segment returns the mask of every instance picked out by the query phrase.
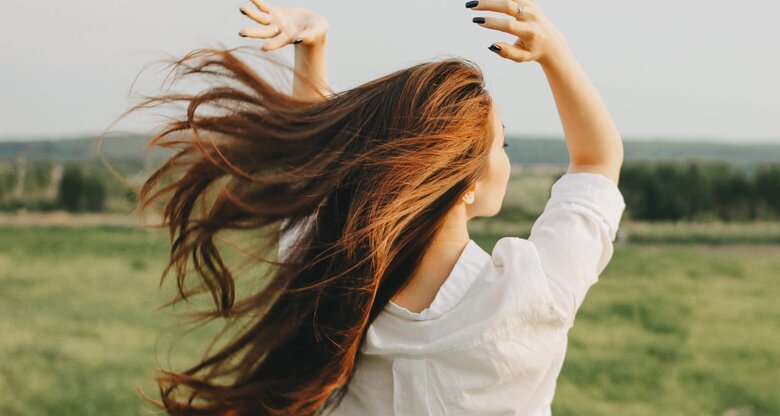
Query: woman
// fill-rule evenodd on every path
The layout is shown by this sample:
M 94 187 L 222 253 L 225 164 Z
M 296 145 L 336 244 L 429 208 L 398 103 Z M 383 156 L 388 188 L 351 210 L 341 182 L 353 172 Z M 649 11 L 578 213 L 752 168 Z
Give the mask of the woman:
M 187 75 L 203 75 L 223 82 L 198 95 L 173 94 L 149 99 L 135 108 L 152 103 L 183 102 L 188 105 L 186 115 L 168 124 L 151 142 L 178 152 L 149 178 L 138 194 L 142 210 L 164 195 L 164 218 L 174 240 L 166 273 L 176 270 L 180 300 L 201 290 L 211 294 L 216 309 L 197 315 L 202 320 L 224 317 L 244 325 L 218 349 L 186 372 L 164 371 L 158 379 L 162 400 L 154 403 L 174 415 L 456 415 L 548 415 L 566 349 L 567 333 L 588 290 L 612 257 L 612 245 L 625 205 L 617 186 L 623 155 L 622 141 L 603 103 L 570 52 L 561 33 L 550 23 L 535 0 L 504 1 L 492 0 L 469 1 L 465 7 L 481 13 L 472 21 L 488 29 L 517 36 L 517 41 L 489 46 L 502 59 L 540 64 L 550 84 L 564 128 L 570 159 L 568 171 L 552 185 L 551 197 L 527 239 L 510 236 L 499 239 L 490 255 L 469 238 L 467 223 L 473 217 L 494 215 L 500 210 L 510 172 L 502 121 L 477 66 L 464 59 L 443 59 L 411 66 L 337 94 L 328 89 L 325 61 L 327 22 L 307 9 L 273 7 L 264 0 L 253 0 L 255 6 L 241 11 L 260 26 L 243 29 L 243 36 L 270 39 L 261 49 L 268 52 L 293 43 L 295 58 L 293 95 L 275 89 L 231 50 L 198 49 L 175 63 Z M 262 238 L 251 255 L 268 265 L 262 287 L 238 299 L 234 274 L 217 244 L 221 232 L 245 229 Z M 189 258 L 202 285 L 189 291 L 185 283 Z M 202 114 L 207 105 L 222 111 L 216 114 Z

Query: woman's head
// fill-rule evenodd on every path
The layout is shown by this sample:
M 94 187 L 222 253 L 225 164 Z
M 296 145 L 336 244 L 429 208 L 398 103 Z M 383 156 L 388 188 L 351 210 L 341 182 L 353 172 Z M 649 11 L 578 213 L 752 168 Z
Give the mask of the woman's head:
M 163 219 L 170 230 L 173 243 L 163 278 L 173 269 L 176 273 L 180 301 L 201 290 L 211 294 L 216 309 L 194 315 L 201 319 L 230 318 L 229 324 L 244 319 L 241 331 L 218 351 L 183 373 L 165 371 L 158 379 L 163 402 L 158 404 L 172 414 L 220 413 L 231 408 L 235 414 L 313 414 L 324 406 L 340 400 L 346 390 L 368 326 L 411 275 L 450 210 L 466 208 L 470 217 L 498 212 L 508 176 L 508 160 L 503 152 L 501 123 L 478 68 L 469 61 L 455 58 L 432 61 L 406 68 L 316 102 L 297 99 L 274 88 L 231 50 L 198 49 L 175 63 L 185 76 L 201 75 L 220 82 L 198 95 L 172 94 L 151 98 L 128 111 L 154 103 L 185 102 L 188 111 L 167 125 L 150 143 L 178 151 L 149 177 L 137 195 L 141 211 L 165 195 Z M 250 255 L 268 265 L 257 291 L 236 294 L 233 268 L 228 265 L 218 244 L 222 233 L 238 229 L 261 238 Z M 284 232 L 312 216 L 314 221 L 288 251 L 283 262 L 274 261 L 280 223 L 285 219 Z M 191 291 L 184 289 L 190 259 L 201 284 Z M 475 192 L 474 204 L 460 205 L 470 189 Z

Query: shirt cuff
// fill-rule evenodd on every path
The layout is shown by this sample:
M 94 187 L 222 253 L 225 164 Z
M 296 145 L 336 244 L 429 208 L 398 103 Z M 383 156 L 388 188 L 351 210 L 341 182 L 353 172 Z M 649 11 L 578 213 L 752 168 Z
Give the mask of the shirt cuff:
M 619 223 L 626 206 L 624 199 L 617 185 L 610 179 L 599 173 L 589 172 L 565 173 L 554 183 L 551 190 L 551 196 L 547 203 L 546 210 L 552 206 L 562 202 L 573 202 L 587 207 L 605 220 L 609 226 L 610 238 L 614 242 Z

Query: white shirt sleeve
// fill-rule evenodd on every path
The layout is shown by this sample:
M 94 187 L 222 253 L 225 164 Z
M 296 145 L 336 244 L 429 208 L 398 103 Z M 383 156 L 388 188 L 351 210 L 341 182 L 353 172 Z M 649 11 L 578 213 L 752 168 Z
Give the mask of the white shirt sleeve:
M 623 197 L 615 183 L 601 174 L 589 172 L 565 173 L 553 184 L 550 197 L 542 213 L 532 226 L 528 240 L 532 242 L 537 252 L 555 302 L 567 314 L 570 326 L 590 287 L 597 282 L 599 276 L 612 257 L 614 240 L 625 206 Z

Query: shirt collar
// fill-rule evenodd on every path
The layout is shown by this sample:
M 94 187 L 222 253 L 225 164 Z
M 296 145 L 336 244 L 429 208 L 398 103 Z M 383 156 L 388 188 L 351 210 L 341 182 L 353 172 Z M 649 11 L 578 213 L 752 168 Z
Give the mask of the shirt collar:
M 474 240 L 470 239 L 461 253 L 448 277 L 441 286 L 434 299 L 428 307 L 417 313 L 389 301 L 385 307 L 386 312 L 406 320 L 428 320 L 437 318 L 453 308 L 461 300 L 485 267 L 491 260 L 491 256 L 480 247 Z

